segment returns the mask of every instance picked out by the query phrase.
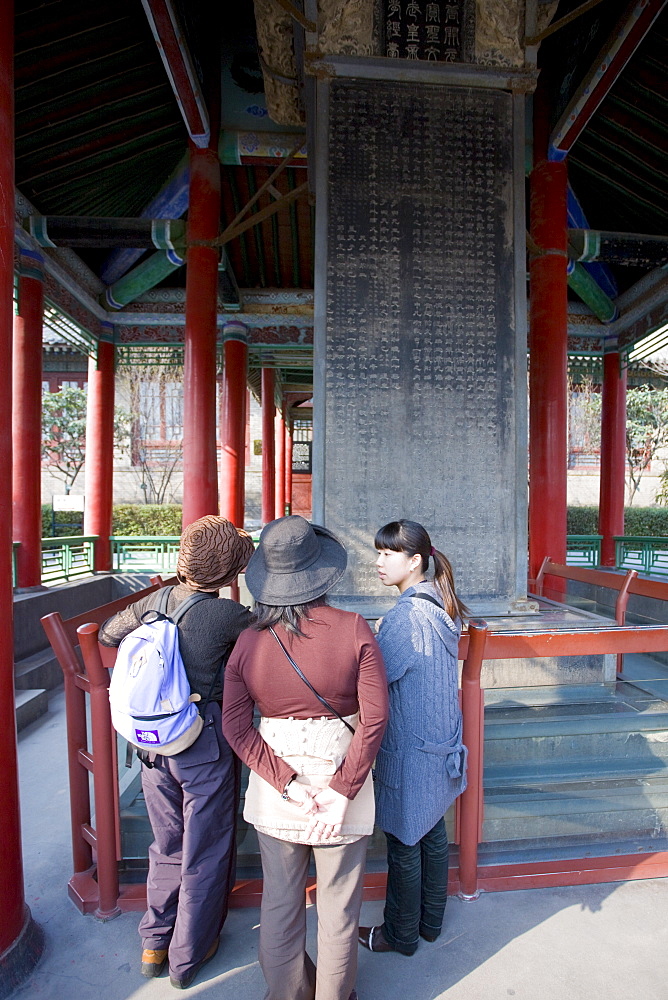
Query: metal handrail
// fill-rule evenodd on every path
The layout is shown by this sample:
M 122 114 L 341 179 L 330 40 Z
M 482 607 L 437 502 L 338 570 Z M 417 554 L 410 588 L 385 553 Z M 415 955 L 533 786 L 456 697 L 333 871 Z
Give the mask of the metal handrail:
M 567 537 L 567 555 L 566 560 L 569 565 L 582 565 L 592 567 L 600 565 L 602 536 L 597 534 L 583 535 L 569 534 Z
M 116 570 L 122 570 L 126 562 L 137 564 L 137 556 L 144 556 L 151 555 L 155 558 L 149 560 L 151 567 L 169 571 L 176 569 L 180 539 L 180 535 L 148 536 L 127 536 L 111 535 L 110 539 L 113 564 Z M 139 563 L 143 562 L 140 557 Z
M 668 536 L 614 536 L 615 546 L 615 560 L 618 568 L 634 568 L 649 575 L 658 576 L 668 576 Z
M 42 554 L 42 581 L 51 583 L 66 582 L 73 578 L 92 574 L 94 570 L 94 550 L 98 535 L 85 535 L 42 538 L 41 542 Z

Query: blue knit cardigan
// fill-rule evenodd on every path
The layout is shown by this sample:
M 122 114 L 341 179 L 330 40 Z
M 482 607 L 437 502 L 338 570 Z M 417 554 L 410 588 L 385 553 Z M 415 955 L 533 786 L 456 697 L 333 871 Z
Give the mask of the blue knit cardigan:
M 389 722 L 377 757 L 375 770 L 376 824 L 408 845 L 416 844 L 436 823 L 466 786 L 466 749 L 462 743 L 462 718 L 458 700 L 457 650 L 461 626 L 458 618 L 454 623 L 443 608 L 413 596 L 420 591 L 436 597 L 442 605 L 439 593 L 431 582 L 423 582 L 405 591 L 383 619 L 377 636 L 387 670 L 390 702 Z

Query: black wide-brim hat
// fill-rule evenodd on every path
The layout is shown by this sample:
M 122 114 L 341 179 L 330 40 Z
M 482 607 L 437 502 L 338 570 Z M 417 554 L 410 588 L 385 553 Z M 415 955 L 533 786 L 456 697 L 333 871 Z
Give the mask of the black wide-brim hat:
M 269 522 L 261 533 L 258 547 L 248 563 L 245 576 L 246 585 L 257 602 L 273 606 L 284 606 L 308 603 L 323 595 L 341 579 L 347 564 L 347 551 L 335 535 L 323 527 L 311 524 L 299 515 L 292 515 Z

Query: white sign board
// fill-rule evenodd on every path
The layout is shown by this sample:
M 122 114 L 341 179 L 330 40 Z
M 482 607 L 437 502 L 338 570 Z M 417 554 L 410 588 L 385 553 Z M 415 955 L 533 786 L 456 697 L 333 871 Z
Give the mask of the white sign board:
M 83 512 L 85 504 L 85 497 L 82 495 L 60 494 L 52 495 L 52 505 L 54 511 L 72 511 Z

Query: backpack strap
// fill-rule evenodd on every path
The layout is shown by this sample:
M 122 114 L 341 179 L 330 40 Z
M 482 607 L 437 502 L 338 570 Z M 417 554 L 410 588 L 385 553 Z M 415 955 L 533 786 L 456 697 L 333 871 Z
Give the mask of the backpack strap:
M 157 599 L 155 610 L 159 613 L 166 616 L 167 614 L 167 608 L 169 597 L 174 588 L 173 585 L 167 587 L 161 588 Z
M 206 592 L 197 592 L 189 596 L 177 606 L 171 616 L 167 612 L 169 598 L 174 586 L 161 588 L 155 607 L 144 612 L 141 616 L 141 623 L 152 624 L 163 619 L 167 619 L 176 625 L 193 605 L 202 600 L 217 598 L 217 594 Z
M 211 592 L 196 592 L 181 602 L 170 617 L 172 622 L 178 627 L 178 623 L 192 606 L 201 601 L 213 598 L 217 600 L 218 594 Z M 203 719 L 205 718 L 207 709 L 216 683 L 222 670 L 226 664 L 232 649 L 233 644 L 230 644 L 225 652 L 211 682 L 205 701 L 198 704 L 198 710 Z
M 218 595 L 212 592 L 196 592 L 187 598 L 177 606 L 173 613 L 169 616 L 174 624 L 178 623 L 190 608 L 200 601 L 210 599 L 217 599 Z

